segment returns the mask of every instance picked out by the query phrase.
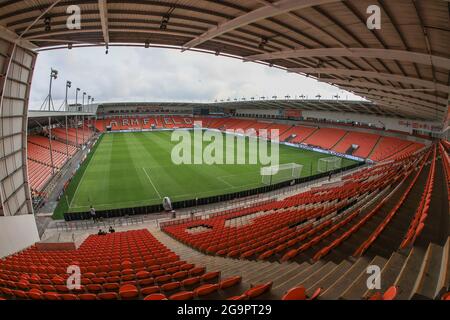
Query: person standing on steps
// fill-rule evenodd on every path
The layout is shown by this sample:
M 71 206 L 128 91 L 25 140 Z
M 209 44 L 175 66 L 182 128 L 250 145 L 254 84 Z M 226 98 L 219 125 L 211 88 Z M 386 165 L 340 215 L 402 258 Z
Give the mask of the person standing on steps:
M 93 220 L 93 222 L 97 222 L 97 218 L 95 209 L 91 204 L 90 209 L 90 213 L 91 217 Z

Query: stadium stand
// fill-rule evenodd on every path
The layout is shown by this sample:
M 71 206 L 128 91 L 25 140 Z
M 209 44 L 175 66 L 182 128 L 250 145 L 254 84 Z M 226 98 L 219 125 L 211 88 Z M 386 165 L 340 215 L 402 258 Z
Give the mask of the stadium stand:
M 241 119 L 229 118 L 222 126 L 222 127 L 225 131 L 232 130 L 245 130 L 250 127 L 255 125 L 256 121 Z
M 0 152 L 0 300 L 202 300 L 207 299 L 252 300 L 278 299 L 285 300 L 386 300 L 421 299 L 450 300 L 450 197 L 449 88 L 450 82 L 449 1 L 433 0 L 363 1 L 359 0 L 135 1 L 8 1 L 2 1 L 0 20 L 1 143 Z M 59 73 L 52 68 L 48 96 L 38 111 L 30 98 L 38 71 L 37 57 L 44 51 L 96 47 L 107 52 L 125 46 L 165 49 L 208 54 L 214 59 L 230 58 L 313 79 L 334 88 L 300 86 L 280 99 L 280 92 L 249 86 L 240 80 L 241 88 L 232 88 L 214 78 L 220 69 L 192 74 L 192 68 L 181 68 L 177 75 L 169 58 L 159 68 L 173 74 L 168 78 L 148 70 L 129 71 L 127 77 L 120 73 L 123 89 L 146 79 L 126 79 L 154 73 L 151 84 L 162 95 L 178 91 L 175 96 L 200 100 L 214 92 L 220 95 L 215 102 L 93 103 L 92 89 L 97 89 L 103 78 L 91 89 L 87 81 L 66 82 L 65 101 L 57 111 L 53 105 L 52 91 L 59 101 L 61 85 L 51 88 Z M 114 130 L 140 130 L 193 128 L 193 120 L 202 120 L 203 127 L 220 130 L 255 129 L 259 137 L 264 129 L 279 128 L 279 139 L 316 155 L 298 161 L 310 164 L 310 175 L 295 175 L 299 179 L 270 184 L 254 189 L 228 193 L 241 188 L 233 183 L 233 175 L 211 174 L 200 167 L 189 171 L 162 170 L 169 145 L 164 138 L 158 139 L 158 146 L 131 150 L 129 140 L 114 153 L 94 158 L 106 165 L 88 166 L 97 151 L 86 143 L 98 133 Z M 191 196 L 175 192 L 176 187 L 214 189 L 196 177 L 216 178 L 220 195 L 177 201 Z M 103 207 L 119 192 L 130 199 L 117 199 L 117 208 L 98 210 L 100 218 L 83 211 L 93 200 Z M 146 206 L 122 190 L 134 186 L 148 196 L 155 191 L 155 204 Z M 88 236 L 86 228 L 102 226 L 118 221 L 118 233 Z M 83 30 L 65 20 L 68 2 L 83 15 Z M 81 288 L 67 286 L 69 265 L 81 267 Z M 380 271 L 381 286 L 372 290 L 368 284 L 368 274 L 374 266 Z M 344 157 L 351 163 L 328 173 L 321 165 Z M 160 211 L 170 193 L 178 212 L 168 210 L 155 218 L 148 213 Z M 66 215 L 68 221 L 48 221 L 54 204 L 61 204 L 54 217 Z M 99 91 L 96 100 L 109 100 L 121 92 Z M 35 198 L 45 199 L 47 207 L 38 213 L 35 209 Z M 75 250 L 41 250 L 56 245 L 78 246 Z M 187 84 L 183 91 L 172 87 L 182 79 Z M 144 134 L 121 135 L 127 137 L 145 140 Z M 230 77 L 248 76 L 243 68 Z M 202 91 L 186 94 L 190 87 L 202 87 Z M 351 308 L 346 313 L 365 317 Z M 274 88 L 293 88 L 280 82 Z M 248 185 L 244 173 L 235 174 Z M 60 127 L 64 121 L 77 129 Z M 69 104 L 76 84 L 75 102 Z M 103 192 L 105 199 L 90 199 Z M 28 308 L 15 308 L 14 316 Z M 152 157 L 157 166 L 146 164 Z M 301 305 L 296 314 L 305 315 Z M 70 79 L 83 79 L 73 73 Z M 138 161 L 132 155 L 143 153 Z M 87 221 L 75 221 L 76 215 Z
M 264 129 L 268 130 L 268 138 L 270 138 L 270 129 L 279 129 L 279 141 L 297 144 L 302 143 L 328 150 L 332 150 L 344 154 L 348 154 L 363 158 L 369 158 L 375 161 L 380 161 L 389 159 L 393 159 L 404 154 L 408 154 L 419 150 L 425 146 L 423 144 L 411 142 L 397 138 L 387 137 L 371 133 L 355 132 L 340 129 L 311 127 L 300 125 L 289 125 L 266 121 L 260 121 L 248 119 L 232 118 L 191 117 L 171 116 L 157 117 L 159 116 L 150 116 L 145 118 L 131 117 L 114 117 L 103 120 L 97 120 L 96 128 L 102 132 L 108 127 L 112 127 L 112 130 L 134 130 L 151 129 L 153 124 L 156 129 L 192 128 L 194 121 L 201 121 L 204 128 L 219 129 L 224 131 L 237 130 L 244 130 L 254 129 L 259 136 L 260 134 L 259 129 Z M 350 150 L 353 144 L 359 147 L 355 150 Z
M 314 133 L 302 142 L 311 145 L 320 147 L 326 149 L 331 149 L 345 136 L 347 132 L 343 130 L 339 129 L 327 128 L 321 128 Z
M 225 299 L 242 292 L 252 297 L 259 297 L 265 291 L 257 292 L 253 289 L 242 287 L 240 276 L 222 279 L 220 271 L 207 272 L 206 268 L 182 260 L 174 253 L 160 242 L 147 230 L 135 230 L 99 236 L 90 235 L 77 250 L 51 252 L 38 250 L 35 246 L 0 261 L 0 294 L 7 299 L 58 300 L 125 300 L 138 298 L 152 301 L 155 294 L 159 294 L 158 298 L 174 300 L 207 299 L 215 298 Z M 66 286 L 68 277 L 67 267 L 71 265 L 78 265 L 83 275 L 80 288 L 70 289 Z
M 42 191 L 47 183 L 51 178 L 52 174 L 52 170 L 49 166 L 36 162 L 32 160 L 28 160 L 28 174 L 29 178 L 30 186 L 32 190 L 38 192 Z
M 343 154 L 349 154 L 363 158 L 368 158 L 369 154 L 371 153 L 377 142 L 380 138 L 380 136 L 372 134 L 356 132 L 349 132 L 333 149 L 333 150 Z M 352 145 L 356 145 L 359 147 L 355 150 L 352 150 Z
M 343 177 L 341 183 L 322 186 L 269 203 L 231 212 L 211 214 L 205 218 L 162 227 L 162 231 L 135 230 L 100 236 L 89 236 L 77 250 L 50 252 L 39 251 L 35 246 L 0 261 L 0 298 L 20 300 L 183 300 L 222 299 L 237 300 L 260 299 L 303 300 L 328 299 L 357 299 L 380 300 L 409 299 L 444 299 L 449 286 L 448 277 L 442 277 L 450 262 L 450 240 L 445 228 L 435 228 L 446 223 L 445 209 L 435 210 L 448 199 L 449 158 L 445 141 L 426 147 L 418 143 L 370 134 L 339 130 L 313 128 L 247 120 L 202 118 L 203 125 L 216 126 L 222 130 L 238 128 L 278 128 L 285 139 L 296 134 L 291 142 L 315 142 L 344 154 L 353 143 L 360 146 L 353 154 L 366 157 L 372 153 L 379 163 Z M 49 141 L 45 137 L 33 135 L 28 137 L 30 182 L 33 190 L 41 190 L 51 176 Z M 368 290 L 365 284 L 366 267 L 373 264 L 380 265 L 384 281 L 381 290 Z M 80 265 L 84 276 L 81 289 L 71 290 L 66 287 L 66 267 L 73 264 Z M 67 149 L 72 157 L 77 147 L 53 140 L 52 147 L 56 170 L 67 160 Z M 173 117 L 157 120 L 167 128 L 193 126 L 182 117 Z M 110 119 L 97 122 L 96 128 L 105 127 Z M 193 233 L 188 231 L 206 225 L 203 231 Z M 436 190 L 443 190 L 446 184 L 448 192 L 438 196 Z M 118 130 L 127 130 L 129 126 L 118 126 Z M 333 141 L 325 141 L 334 134 Z M 247 268 L 240 263 L 249 263 Z
M 94 133 L 89 127 L 85 126 L 77 130 L 74 128 L 69 128 L 67 137 L 66 135 L 66 130 L 62 128 L 56 128 L 52 130 L 52 135 L 59 140 L 63 142 L 68 141 L 71 145 L 76 146 L 80 146 L 84 144 L 90 140 L 94 134 Z
M 53 167 L 60 169 L 64 165 L 67 160 L 67 155 L 53 150 L 50 154 L 50 148 L 43 147 L 28 142 L 28 158 L 32 160 L 51 167 L 52 165 L 52 157 L 53 159 Z
M 59 153 L 68 155 L 69 157 L 74 155 L 76 153 L 77 149 L 77 148 L 73 146 L 56 140 L 52 140 L 51 145 L 52 150 Z M 50 149 L 50 143 L 48 138 L 47 137 L 32 135 L 33 136 L 28 136 L 28 143 L 34 144 L 43 147 L 47 149 Z
M 411 142 L 397 138 L 393 137 L 382 137 L 375 147 L 373 151 L 369 156 L 372 160 L 377 161 L 385 160 L 389 158 L 398 153 L 409 150 L 409 148 L 415 144 Z M 417 148 L 421 145 L 418 143 Z
M 377 193 L 371 194 L 377 190 L 381 190 L 397 183 L 406 174 L 404 167 L 412 171 L 413 158 L 408 157 L 380 173 L 375 179 L 369 182 L 360 179 L 361 182 L 349 181 L 345 184 L 325 190 L 317 190 L 300 194 L 284 200 L 253 208 L 246 209 L 229 214 L 183 225 L 166 227 L 164 230 L 179 240 L 205 252 L 232 257 L 250 258 L 255 256 L 262 260 L 284 252 L 290 240 L 296 240 L 289 243 L 289 247 L 313 235 L 324 228 L 332 229 L 331 223 L 337 212 L 342 211 L 348 204 L 357 199 L 361 201 L 370 194 L 373 198 Z M 206 233 L 190 234 L 185 231 L 200 224 L 211 227 Z M 307 222 L 321 219 L 323 223 L 312 229 L 312 224 Z M 232 218 L 238 229 L 231 228 L 227 225 Z M 361 212 L 357 211 L 348 217 L 354 218 Z M 391 177 L 398 170 L 402 171 L 395 176 Z M 303 251 L 308 245 L 300 249 L 297 253 Z M 293 228 L 299 225 L 303 228 Z M 257 216 L 248 216 L 255 213 Z M 351 220 L 347 218 L 345 222 Z M 252 223 L 247 222 L 251 219 Z
M 449 279 L 441 276 L 450 264 L 449 258 L 448 218 L 448 198 L 445 213 L 432 221 L 427 220 L 427 207 L 430 203 L 433 181 L 446 179 L 436 173 L 437 159 L 437 145 L 422 152 L 404 154 L 393 162 L 385 162 L 344 177 L 345 184 L 334 187 L 319 188 L 268 204 L 224 214 L 219 213 L 198 221 L 191 221 L 163 227 L 163 231 L 175 239 L 207 255 L 254 261 L 296 261 L 299 265 L 308 266 L 312 260 L 318 269 L 308 275 L 302 274 L 290 281 L 291 285 L 296 281 L 309 293 L 325 287 L 319 297 L 325 299 L 365 299 L 376 300 L 385 299 L 438 298 L 443 288 L 448 288 Z M 365 286 L 365 266 L 372 264 L 381 265 L 384 282 L 381 290 L 368 290 Z M 443 225 L 442 229 L 433 228 L 433 235 L 439 234 L 440 242 L 436 243 L 430 238 L 419 247 L 414 246 L 414 240 L 403 243 L 399 234 L 403 234 L 407 240 L 417 235 L 424 226 Z M 193 234 L 186 232 L 200 225 L 207 226 L 203 232 Z M 287 283 L 274 286 L 275 291 L 288 289 Z M 357 262 L 349 264 L 347 257 L 353 255 Z M 409 250 L 409 256 L 402 253 L 405 248 Z M 431 205 L 441 205 L 436 201 L 431 201 Z
M 27 138 L 27 151 L 29 183 L 30 183 L 31 190 L 38 193 L 42 191 L 55 173 L 53 169 L 57 171 L 61 169 L 67 162 L 70 159 L 76 154 L 77 150 L 76 144 L 75 129 L 72 128 L 68 130 L 69 134 L 66 138 L 65 128 L 57 128 L 52 130 L 55 139 L 51 140 L 51 145 L 48 137 L 37 135 L 29 135 Z M 84 141 L 87 142 L 94 134 L 86 125 L 85 130 L 85 137 Z M 79 143 L 82 144 L 82 129 L 80 129 Z M 67 145 L 66 141 L 70 142 Z
M 300 143 L 302 142 L 315 132 L 318 128 L 299 126 L 293 126 L 288 130 L 281 135 L 280 137 L 280 141 L 288 142 L 293 143 Z
M 278 140 L 281 141 L 285 141 L 281 139 L 283 138 L 281 137 L 285 137 L 286 132 L 293 126 L 289 125 L 288 125 L 276 123 L 272 123 L 267 129 L 269 132 L 268 138 L 272 140 L 276 138 L 272 136 L 271 131 L 272 130 L 278 130 Z

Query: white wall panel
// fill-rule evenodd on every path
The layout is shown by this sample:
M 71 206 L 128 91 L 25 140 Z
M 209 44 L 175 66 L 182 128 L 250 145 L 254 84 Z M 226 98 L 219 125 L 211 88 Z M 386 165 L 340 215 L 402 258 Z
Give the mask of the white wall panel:
M 11 217 L 12 216 L 0 217 L 0 258 L 4 257 L 27 248 L 28 247 L 39 241 L 39 237 L 34 215 L 22 215 Z
M 0 38 L 0 97 L 1 101 L 0 110 L 0 190 L 2 209 L 2 215 L 11 216 L 26 214 L 33 214 L 31 198 L 28 181 L 26 155 L 27 131 L 27 121 L 28 101 L 36 54 L 4 40 Z

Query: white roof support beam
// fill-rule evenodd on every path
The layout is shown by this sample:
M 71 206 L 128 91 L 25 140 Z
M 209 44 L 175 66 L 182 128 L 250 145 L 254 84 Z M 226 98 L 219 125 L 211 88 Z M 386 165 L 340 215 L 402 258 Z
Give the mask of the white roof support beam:
M 427 94 L 423 92 L 411 91 L 402 91 L 401 89 L 389 86 L 385 86 L 365 81 L 353 81 L 334 79 L 318 79 L 322 82 L 328 83 L 332 83 L 336 85 L 341 86 L 357 87 L 367 89 L 373 89 L 381 91 L 392 92 L 398 94 L 403 94 L 420 99 L 434 103 L 437 103 L 445 106 L 447 103 L 447 99 L 441 98 L 434 95 Z
M 342 0 L 281 0 L 268 5 L 267 5 L 225 22 L 207 31 L 201 35 L 195 38 L 183 45 L 183 51 L 197 46 L 207 41 L 215 38 L 223 34 L 234 30 L 258 21 L 282 14 L 292 11 L 311 7 L 324 4 L 344 1 Z
M 288 70 L 288 72 L 302 73 L 307 74 L 324 74 L 344 76 L 355 77 L 363 77 L 382 80 L 399 82 L 436 90 L 447 94 L 450 90 L 450 86 L 445 85 L 437 83 L 427 80 L 399 75 L 393 74 L 359 70 L 348 69 L 326 68 L 293 68 Z
M 392 113 L 398 116 L 399 115 L 410 119 L 414 119 L 418 118 L 420 120 L 433 121 L 436 120 L 432 117 L 424 115 L 419 115 L 413 111 L 408 110 L 410 109 L 400 108 L 394 104 L 388 103 L 381 101 L 376 101 L 375 99 L 371 99 L 378 107 L 382 106 L 384 110 L 388 110 Z
M 348 86 L 340 86 L 343 88 L 347 88 L 347 90 L 357 91 L 360 93 L 365 95 L 374 94 L 388 98 L 391 98 L 400 101 L 404 101 L 411 104 L 411 107 L 417 106 L 419 108 L 424 108 L 426 107 L 435 109 L 439 109 L 442 107 L 439 105 L 428 102 L 417 100 L 413 98 L 385 92 L 376 90 L 370 90 L 362 88 L 346 87 Z
M 443 69 L 450 70 L 450 59 L 448 58 L 421 53 L 401 50 L 382 49 L 362 48 L 322 48 L 320 49 L 299 49 L 282 51 L 263 54 L 259 54 L 245 57 L 243 61 L 251 61 L 260 60 L 262 61 L 269 60 L 295 58 L 308 58 L 331 57 L 366 58 L 373 58 L 385 60 L 395 60 L 435 66 Z
M 366 93 L 362 90 L 355 89 L 351 91 L 357 94 L 364 94 L 369 99 L 375 102 L 382 102 L 396 107 L 405 109 L 412 114 L 421 114 L 435 121 L 438 120 L 436 111 L 424 109 L 425 108 L 420 108 L 408 102 L 401 100 L 393 98 L 387 97 L 383 94 L 371 93 Z
M 429 121 L 436 121 L 436 115 L 431 113 L 425 112 L 421 110 L 415 110 L 409 106 L 399 103 L 384 99 L 373 95 L 370 99 L 375 105 L 388 107 L 396 113 L 402 115 L 407 118 L 414 119 L 420 118 L 425 119 Z
M 31 42 L 22 38 L 18 35 L 10 30 L 1 25 L 0 26 L 0 38 L 2 38 L 19 46 L 26 49 L 33 50 L 39 48 Z
M 100 17 L 102 29 L 103 36 L 105 44 L 108 46 L 109 42 L 110 42 L 109 37 L 108 17 L 108 13 L 107 0 L 98 0 L 98 2 Z

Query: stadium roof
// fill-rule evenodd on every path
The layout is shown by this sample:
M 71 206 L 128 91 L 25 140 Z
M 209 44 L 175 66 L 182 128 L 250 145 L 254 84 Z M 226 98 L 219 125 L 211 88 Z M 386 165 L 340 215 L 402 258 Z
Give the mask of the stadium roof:
M 62 117 L 69 116 L 69 117 L 76 116 L 96 116 L 95 112 L 75 112 L 55 111 L 45 111 L 33 110 L 29 110 L 28 117 L 33 119 L 42 118 Z
M 189 0 L 146 1 L 142 0 L 127 1 L 107 0 L 0 0 L 0 29 L 12 39 L 19 39 L 20 44 L 37 49 L 52 49 L 82 46 L 115 45 L 135 45 L 151 47 L 165 47 L 199 51 L 234 57 L 285 69 L 290 72 L 305 74 L 362 96 L 376 103 L 381 109 L 410 118 L 438 121 L 447 119 L 449 93 L 450 43 L 449 1 L 437 0 L 238 0 L 209 1 Z M 67 29 L 68 5 L 80 5 L 82 22 L 80 31 Z M 372 5 L 379 6 L 381 14 L 381 29 L 369 30 L 365 22 L 369 19 L 368 8 Z
M 65 118 L 68 117 L 73 118 L 76 116 L 78 116 L 80 120 L 82 116 L 89 117 L 95 116 L 97 113 L 89 112 L 76 112 L 54 111 L 43 111 L 29 110 L 28 115 L 28 129 L 39 127 L 46 127 L 49 123 L 54 124 L 65 124 Z
M 402 114 L 393 112 L 379 107 L 371 102 L 365 101 L 339 100 L 306 100 L 290 99 L 288 100 L 259 100 L 237 101 L 229 101 L 209 103 L 204 103 L 162 102 L 125 102 L 103 103 L 98 105 L 101 107 L 141 107 L 145 106 L 156 107 L 185 107 L 189 108 L 208 107 L 233 108 L 237 110 L 242 109 L 261 109 L 268 110 L 291 109 L 297 109 L 305 111 L 328 111 L 335 112 L 362 113 L 388 117 L 403 117 Z

